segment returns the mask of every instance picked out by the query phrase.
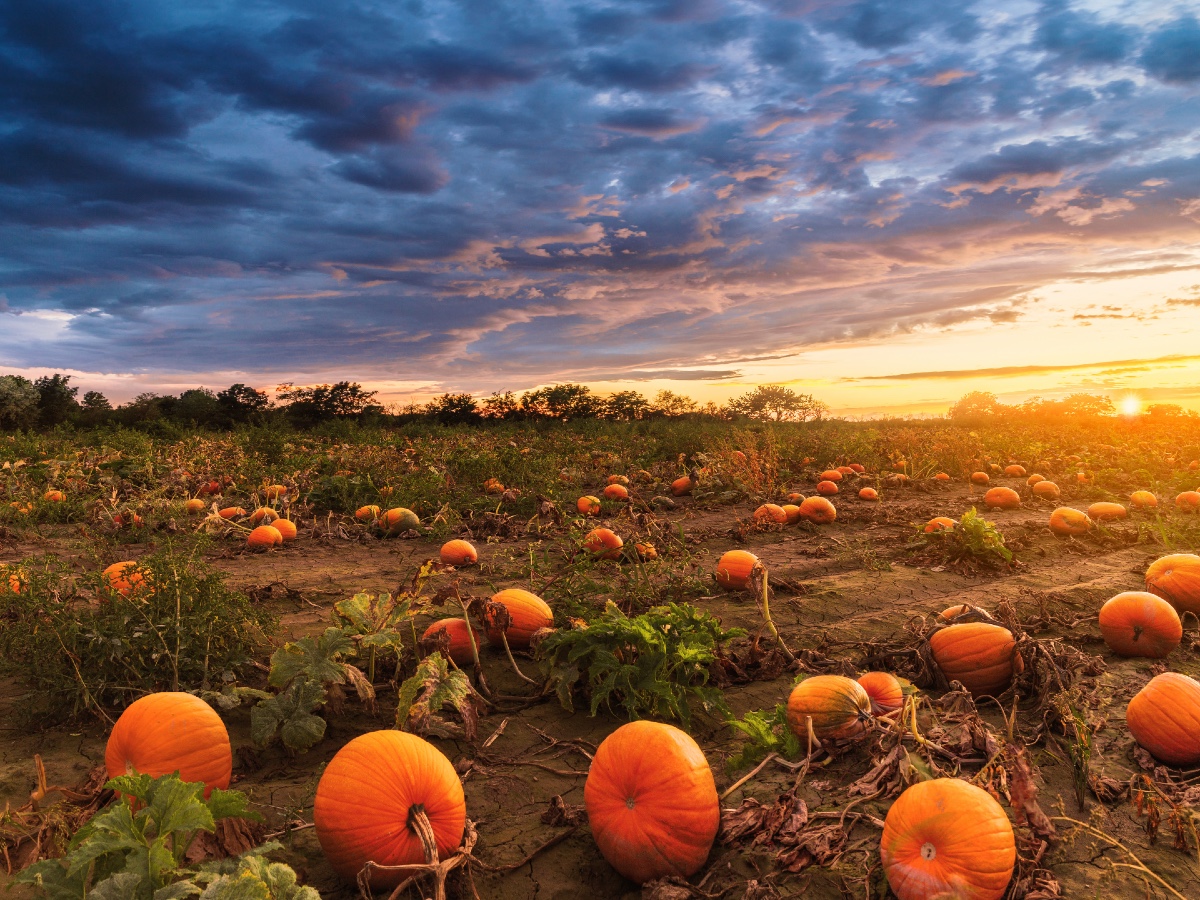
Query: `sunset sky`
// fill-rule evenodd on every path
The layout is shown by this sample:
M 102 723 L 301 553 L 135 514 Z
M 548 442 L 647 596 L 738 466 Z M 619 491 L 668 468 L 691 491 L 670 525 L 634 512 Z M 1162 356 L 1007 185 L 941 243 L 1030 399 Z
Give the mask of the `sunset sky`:
M 1200 31 L 1196 2 L 974 2 L 931 0 L 618 0 L 162 1 L 6 0 L 0 6 L 0 374 L 72 373 L 73 383 L 123 401 L 142 391 L 358 379 L 390 402 L 577 380 L 600 390 L 669 390 L 719 402 L 758 383 L 785 383 L 848 415 L 940 413 L 967 391 L 990 390 L 1008 401 L 1080 391 L 1200 408 Z

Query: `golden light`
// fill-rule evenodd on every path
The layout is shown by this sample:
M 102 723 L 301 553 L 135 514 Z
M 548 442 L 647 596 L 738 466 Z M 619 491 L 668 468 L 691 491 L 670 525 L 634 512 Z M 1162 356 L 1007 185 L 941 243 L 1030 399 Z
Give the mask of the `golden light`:
M 1141 408 L 1141 401 L 1136 395 L 1128 395 L 1121 401 L 1120 405 L 1121 413 L 1126 416 L 1131 417 L 1139 415 Z

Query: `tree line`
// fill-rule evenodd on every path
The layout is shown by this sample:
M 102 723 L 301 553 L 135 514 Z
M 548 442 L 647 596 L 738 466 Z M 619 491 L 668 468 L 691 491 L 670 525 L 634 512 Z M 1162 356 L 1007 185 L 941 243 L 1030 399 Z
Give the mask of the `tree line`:
M 222 429 L 243 425 L 287 421 L 302 428 L 330 421 L 353 419 L 364 421 L 399 423 L 424 420 L 444 424 L 482 424 L 489 421 L 604 419 L 622 421 L 684 416 L 775 421 L 806 421 L 824 418 L 829 412 L 825 403 L 781 385 L 762 385 L 721 405 L 711 402 L 700 404 L 688 396 L 662 389 L 652 399 L 632 390 L 599 396 L 584 384 L 557 384 L 517 394 L 505 390 L 480 399 L 469 393 L 446 393 L 427 403 L 385 407 L 377 401 L 377 393 L 350 381 L 299 387 L 290 383 L 277 386 L 273 397 L 267 392 L 239 383 L 217 392 L 201 386 L 176 395 L 140 394 L 129 402 L 114 406 L 101 392 L 87 391 L 81 397 L 70 376 L 56 374 L 32 380 L 13 375 L 0 376 L 0 429 L 48 429 L 68 423 L 80 427 L 114 426 L 143 427 L 159 423 Z
M 1117 410 L 1109 396 L 1084 393 L 1075 393 L 1061 399 L 1048 399 L 1034 397 L 1017 404 L 1004 404 L 992 392 L 972 392 L 965 395 L 948 410 L 948 419 L 966 424 L 978 424 L 1015 419 L 1023 419 L 1050 422 L 1062 419 L 1074 419 L 1117 416 Z M 1183 417 L 1194 418 L 1199 414 L 1176 404 L 1155 403 L 1138 412 L 1137 416 L 1158 419 Z

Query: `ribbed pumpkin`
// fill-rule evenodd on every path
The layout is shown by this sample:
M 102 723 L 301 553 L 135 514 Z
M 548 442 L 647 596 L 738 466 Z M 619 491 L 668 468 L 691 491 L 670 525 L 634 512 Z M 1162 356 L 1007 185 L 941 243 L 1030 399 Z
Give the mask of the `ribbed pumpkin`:
M 1130 502 L 1134 509 L 1150 509 L 1158 507 L 1158 499 L 1152 492 L 1143 490 L 1133 492 L 1130 496 Z
M 1015 490 L 1005 487 L 993 487 L 986 492 L 983 501 L 986 508 L 993 509 L 1015 509 L 1021 506 L 1020 496 Z
M 1015 464 L 1012 464 L 1005 467 L 1004 474 L 1009 477 L 1025 477 L 1027 473 L 1023 466 Z
M 1043 480 L 1035 483 L 1032 487 L 1032 492 L 1034 496 L 1040 499 L 1051 500 L 1057 500 L 1061 495 L 1061 491 L 1055 483 L 1047 480 Z
M 469 542 L 461 539 L 454 539 L 443 544 L 439 552 L 439 558 L 442 563 L 459 567 L 474 564 L 478 559 L 478 554 L 475 547 Z
M 807 719 L 811 717 L 814 735 L 819 739 L 853 739 L 864 733 L 866 724 L 871 720 L 871 699 L 860 683 L 843 676 L 831 675 L 819 675 L 807 678 L 794 687 L 788 699 L 786 713 L 789 727 L 803 742 L 807 737 Z
M 187 499 L 184 505 L 184 511 L 189 514 L 198 514 L 204 512 L 206 508 L 205 502 L 197 498 Z
M 980 622 L 951 625 L 934 633 L 929 640 L 934 659 L 948 680 L 958 680 L 974 695 L 996 695 L 1007 689 L 1015 673 L 1021 670 L 1019 659 L 1014 652 L 1015 643 L 1010 631 L 998 625 Z
M 674 480 L 671 484 L 671 491 L 674 496 L 681 496 L 690 494 L 694 486 L 690 477 L 683 476 Z
M 609 528 L 596 528 L 588 532 L 583 541 L 583 545 L 586 550 L 601 559 L 620 560 L 623 543 L 623 539 Z
M 119 717 L 109 737 L 105 752 L 105 767 L 110 778 L 132 771 L 157 777 L 178 771 L 180 779 L 187 782 L 204 782 L 206 796 L 215 788 L 226 789 L 230 781 L 232 766 L 232 751 L 226 727 L 218 714 L 206 703 L 194 695 L 182 692 L 161 692 L 143 696 L 130 705 Z
M 1200 683 L 1180 673 L 1166 672 L 1156 676 L 1129 702 L 1126 713 L 1126 723 L 1135 740 L 1157 759 L 1169 765 L 1189 768 L 1200 764 Z
M 786 519 L 786 524 L 794 524 L 801 519 L 801 515 L 799 506 L 792 504 L 784 504 L 781 508 L 783 509 Z
M 504 634 L 510 647 L 518 649 L 528 648 L 532 635 L 541 628 L 547 628 L 553 626 L 553 613 L 550 608 L 540 597 L 526 590 L 511 587 L 492 596 L 491 601 L 504 605 L 513 621 Z M 500 645 L 502 631 L 498 628 L 489 628 L 488 633 L 489 641 Z
M 474 661 L 474 655 L 471 648 L 472 636 L 478 649 L 478 635 L 476 629 L 468 629 L 468 624 L 463 618 L 446 618 L 437 621 L 428 626 L 422 635 L 422 640 L 427 640 L 441 630 L 447 633 L 450 641 L 448 650 L 450 658 L 459 666 L 471 665 Z
M 1111 502 L 1097 502 L 1090 505 L 1087 510 L 1088 517 L 1094 521 L 1116 521 L 1127 517 L 1127 510 L 1122 504 Z
M 432 828 L 439 859 L 447 859 L 461 843 L 467 813 L 461 782 L 450 761 L 432 745 L 418 736 L 394 729 L 362 734 L 343 746 L 325 768 L 317 787 L 313 815 L 317 838 L 333 869 L 344 879 L 352 882 L 367 861 L 393 866 L 425 863 L 423 843 L 410 822 L 422 810 Z M 370 880 L 373 888 L 392 888 L 412 873 L 374 872 Z
M 1025 484 L 1031 487 L 1036 484 L 1046 480 L 1041 474 L 1030 474 Z
M 291 520 L 280 518 L 270 523 L 280 534 L 284 542 L 295 540 L 298 534 L 297 526 Z
M 260 525 L 252 530 L 247 538 L 247 548 L 255 550 L 268 550 L 281 545 L 283 541 L 282 535 L 273 525 Z
M 824 496 L 829 496 L 836 495 L 839 491 L 838 485 L 834 481 L 824 480 L 817 484 L 815 489 L 818 494 Z
M 101 575 L 111 588 L 122 596 L 128 596 L 145 586 L 145 579 L 143 573 L 137 570 L 139 564 L 135 561 L 122 561 L 108 566 Z
M 903 704 L 903 689 L 898 679 L 889 673 L 880 671 L 872 671 L 864 674 L 857 679 L 858 684 L 863 688 L 870 700 L 870 707 L 872 715 L 880 715 L 899 709 Z
M 1148 567 L 1144 577 L 1147 590 L 1167 600 L 1180 612 L 1186 611 L 1200 615 L 1200 555 L 1183 553 L 1167 555 L 1156 560 Z
M 933 518 L 927 522 L 923 529 L 924 533 L 931 533 L 943 531 L 950 531 L 954 529 L 958 523 L 952 518 L 942 516 Z
M 972 473 L 969 480 L 973 484 L 983 486 L 981 485 L 986 485 L 990 482 L 990 478 L 988 474 L 981 471 Z
M 280 517 L 278 512 L 270 507 L 259 507 L 253 511 L 250 516 L 250 522 L 255 525 L 266 524 L 270 524 Z
M 879 499 L 879 493 L 873 488 L 865 487 L 859 490 L 858 495 L 860 499 L 873 501 Z
M 608 484 L 603 491 L 603 497 L 611 501 L 624 501 L 629 499 L 629 493 L 626 487 L 620 484 Z
M 1175 499 L 1175 505 L 1181 511 L 1190 513 L 1194 513 L 1200 510 L 1200 492 L 1194 491 L 1184 491 L 1177 495 Z
M 579 513 L 588 516 L 593 516 L 598 514 L 601 510 L 601 503 L 598 497 L 589 495 L 578 498 L 576 506 Z
M 821 473 L 817 478 L 818 482 L 823 481 L 828 481 L 836 483 L 841 481 L 844 476 L 841 472 L 835 469 L 830 469 Z
M 823 497 L 809 497 L 800 504 L 800 513 L 801 517 L 816 524 L 830 524 L 836 520 L 836 509 L 830 501 Z
M 1182 627 L 1179 615 L 1171 604 L 1155 594 L 1142 591 L 1121 592 L 1106 601 L 1099 611 L 1099 627 L 1106 643 L 1112 650 L 1120 655 L 1133 657 L 1164 658 L 1177 648 L 1182 638 Z
M 377 505 L 366 505 L 357 509 L 355 513 L 355 519 L 360 522 L 371 523 L 377 520 L 381 514 L 381 508 Z
M 417 529 L 421 523 L 418 517 L 412 510 L 402 507 L 396 507 L 388 510 L 379 517 L 378 524 L 385 535 L 395 536 L 409 530 Z
M 718 562 L 716 573 L 716 579 L 718 583 L 727 588 L 738 590 L 745 589 L 749 582 L 750 572 L 759 561 L 757 557 L 747 551 L 737 550 L 730 550 L 723 554 Z
M 759 506 L 755 511 L 753 515 L 753 520 L 759 524 L 787 524 L 787 512 L 780 506 L 775 504 L 767 503 Z
M 880 849 L 883 867 L 890 886 L 899 900 L 999 900 L 1005 895 L 1017 857 L 1013 828 L 1001 805 L 986 791 L 958 778 L 939 778 L 913 784 L 891 805 L 885 820 Z
M 1090 530 L 1093 524 L 1084 512 L 1068 507 L 1059 507 L 1052 512 L 1049 521 L 1049 528 L 1055 534 L 1062 536 L 1075 536 L 1085 534 Z
M 624 877 L 639 884 L 669 876 L 689 877 L 701 868 L 707 859 L 720 825 L 720 810 L 714 778 L 702 750 L 690 736 L 674 726 L 642 720 L 622 725 L 601 743 L 590 766 L 584 789 L 584 800 L 594 839 L 605 859 Z

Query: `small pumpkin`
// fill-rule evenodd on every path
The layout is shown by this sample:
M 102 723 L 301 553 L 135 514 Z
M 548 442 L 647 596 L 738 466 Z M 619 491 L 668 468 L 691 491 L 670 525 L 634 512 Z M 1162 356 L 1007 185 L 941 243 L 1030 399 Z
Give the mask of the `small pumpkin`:
M 878 492 L 874 488 L 864 487 L 858 493 L 858 498 L 871 501 L 878 500 L 879 496 Z
M 606 486 L 603 491 L 603 497 L 611 501 L 624 501 L 629 499 L 629 493 L 626 487 L 618 483 L 614 483 Z
M 1026 482 L 1027 486 L 1032 487 L 1036 484 L 1046 480 L 1041 474 L 1030 474 Z
M 1194 491 L 1184 491 L 1177 495 L 1175 499 L 1175 505 L 1180 511 L 1188 513 L 1194 513 L 1200 510 L 1200 492 Z
M 1011 631 L 1001 626 L 982 621 L 950 625 L 934 633 L 929 640 L 932 655 L 947 680 L 959 680 L 972 695 L 996 695 L 1005 690 L 1022 667 L 1019 656 L 1014 652 L 1015 644 Z
M 785 498 L 788 503 L 797 505 L 803 502 L 805 498 L 800 492 L 789 492 Z
M 683 496 L 691 493 L 694 486 L 692 479 L 687 476 L 683 476 L 674 480 L 671 484 L 671 491 L 674 496 Z
M 1040 499 L 1051 500 L 1057 500 L 1061 495 L 1061 491 L 1055 483 L 1047 480 L 1042 480 L 1034 484 L 1031 489 L 1034 496 Z
M 289 492 L 289 488 L 286 485 L 274 484 L 268 486 L 263 490 L 266 498 L 271 501 L 277 501 L 287 496 Z
M 579 513 L 586 516 L 593 516 L 598 514 L 601 510 L 601 501 L 595 496 L 588 495 L 578 498 L 576 505 Z
M 428 626 L 422 635 L 422 641 L 428 641 L 439 632 L 446 632 L 449 638 L 449 645 L 448 652 L 451 659 L 460 667 L 474 664 L 474 656 L 471 645 L 473 640 L 477 651 L 478 647 L 478 636 L 476 630 L 468 627 L 468 623 L 463 618 L 446 618 L 436 621 Z
M 852 739 L 861 736 L 871 719 L 871 699 L 861 684 L 847 677 L 835 675 L 819 675 L 807 678 L 795 686 L 788 698 L 786 713 L 789 728 L 803 741 L 808 737 L 808 722 L 811 717 L 813 732 L 818 739 Z
M 1127 517 L 1127 510 L 1122 504 L 1111 502 L 1097 502 L 1090 505 L 1087 510 L 1088 517 L 1094 521 L 1102 522 L 1119 520 Z
M 864 474 L 866 471 L 865 467 L 861 464 L 856 463 L 852 463 L 848 466 L 854 473 L 859 474 Z
M 1147 569 L 1145 575 L 1145 584 L 1148 591 L 1164 598 L 1180 612 L 1191 612 L 1200 616 L 1200 557 L 1195 554 L 1182 553 L 1168 555 L 1155 560 Z
M 583 541 L 584 548 L 599 559 L 607 559 L 611 560 L 620 559 L 623 545 L 623 539 L 609 528 L 596 528 L 588 532 Z
M 363 734 L 344 745 L 327 765 L 319 781 L 314 802 L 313 819 L 318 840 L 333 869 L 345 880 L 352 882 L 368 860 L 384 866 L 403 866 L 426 862 L 424 846 L 414 822 L 421 813 L 428 821 L 439 860 L 448 858 L 461 842 L 467 816 L 462 784 L 450 761 L 434 746 L 416 735 L 394 729 Z M 369 882 L 373 888 L 392 888 L 412 873 L 374 871 Z
M 839 491 L 838 485 L 834 482 L 829 480 L 823 480 L 816 485 L 816 492 L 823 496 L 831 496 L 837 494 Z
M 478 559 L 478 554 L 476 549 L 469 541 L 458 539 L 445 542 L 440 549 L 439 556 L 441 562 L 450 565 L 460 567 L 476 563 Z
M 592 761 L 584 788 L 584 800 L 593 836 L 604 858 L 624 877 L 639 884 L 670 876 L 689 877 L 705 864 L 720 825 L 720 811 L 714 777 L 703 753 L 691 736 L 670 725 L 642 720 L 624 724 L 602 741 Z
M 1134 509 L 1152 509 L 1158 507 L 1158 502 L 1157 498 L 1152 492 L 1143 490 L 1133 492 L 1130 496 L 1130 502 Z
M 658 554 L 654 544 L 647 542 L 637 542 L 635 545 L 635 550 L 639 558 L 645 561 L 654 560 L 658 558 Z
M 932 533 L 946 531 L 952 531 L 958 524 L 954 519 L 944 516 L 940 516 L 932 519 L 927 522 L 923 529 L 924 533 Z
M 61 502 L 65 501 L 65 494 L 60 490 L 47 490 L 43 496 L 43 500 L 50 502 Z
M 227 730 L 219 715 L 206 703 L 194 695 L 182 692 L 160 692 L 146 695 L 133 702 L 119 717 L 109 737 L 105 751 L 105 767 L 110 778 L 136 771 L 156 777 L 178 771 L 181 781 L 205 783 L 205 797 L 214 789 L 228 789 L 232 768 L 232 752 Z
M 203 513 L 206 509 L 205 502 L 197 498 L 191 498 L 186 501 L 184 505 L 184 511 L 191 515 Z
M 280 534 L 285 543 L 296 539 L 298 532 L 297 526 L 291 520 L 280 518 L 271 523 L 271 524 Z
M 990 509 L 1015 509 L 1021 506 L 1020 496 L 1015 490 L 1005 487 L 992 487 L 984 494 L 984 506 Z
M 801 517 L 816 524 L 830 524 L 836 520 L 836 510 L 833 504 L 824 497 L 809 497 L 800 504 L 800 513 Z
M 799 506 L 792 504 L 785 504 L 781 507 L 786 515 L 786 524 L 794 524 L 800 520 L 801 516 Z
M 378 524 L 383 533 L 387 536 L 396 536 L 404 532 L 417 529 L 420 524 L 419 518 L 412 510 L 402 507 L 398 507 L 387 510 L 379 517 Z
M 972 473 L 969 480 L 972 484 L 981 486 L 989 484 L 990 478 L 986 472 L 979 471 Z
M 261 507 L 256 509 L 250 516 L 250 520 L 252 524 L 257 525 L 265 524 L 269 525 L 279 518 L 279 514 L 273 509 L 269 507 Z
M 381 508 L 377 505 L 366 505 L 357 509 L 354 515 L 356 521 L 367 523 L 373 523 L 381 516 Z
M 252 530 L 247 538 L 247 548 L 254 550 L 269 550 L 282 545 L 283 537 L 279 530 L 272 525 L 260 525 Z
M 754 522 L 758 524 L 786 524 L 788 520 L 786 511 L 780 506 L 775 504 L 767 503 L 759 506 L 755 511 L 753 515 Z
M 891 806 L 885 819 L 880 848 L 882 863 L 889 885 L 899 900 L 932 900 L 938 898 L 961 900 L 1001 900 L 1011 880 L 1016 859 L 1016 843 L 1011 823 L 1000 804 L 986 791 L 959 778 L 938 778 L 911 784 Z
M 1126 710 L 1126 723 L 1135 740 L 1158 760 L 1169 765 L 1190 768 L 1200 763 L 1200 683 L 1184 675 L 1173 672 L 1166 672 L 1156 676 L 1131 699 Z
M 844 477 L 842 473 L 835 469 L 830 469 L 821 473 L 817 478 L 817 482 L 828 481 L 836 483 L 841 481 Z
M 235 519 L 246 517 L 247 513 L 245 509 L 237 506 L 231 506 L 219 510 L 219 516 L 223 519 L 231 521 Z
M 872 714 L 877 716 L 891 712 L 903 706 L 903 687 L 897 678 L 889 673 L 880 671 L 872 671 L 864 674 L 857 679 L 858 684 L 863 688 L 870 700 L 870 710 Z
M 1068 507 L 1059 507 L 1052 512 L 1049 521 L 1049 528 L 1054 534 L 1062 536 L 1075 536 L 1086 534 L 1091 528 L 1093 523 L 1084 512 Z
M 1179 615 L 1171 604 L 1155 594 L 1144 591 L 1127 591 L 1116 595 L 1105 602 L 1099 611 L 1099 627 L 1106 643 L 1117 654 L 1131 657 L 1164 658 L 1179 646 L 1182 636 L 1182 625 Z
M 1010 464 L 1004 468 L 1003 475 L 1010 477 L 1025 477 L 1027 474 L 1026 470 L 1023 466 L 1016 464 Z
M 933 480 L 934 480 L 940 483 L 946 483 L 952 480 L 948 473 L 943 472 L 939 472 L 933 476 Z
M 855 474 L 853 467 L 846 465 L 836 467 L 836 471 L 845 476 Z
M 627 476 L 618 474 L 611 474 L 606 480 L 606 484 L 611 485 L 618 484 L 626 486 L 631 482 Z
M 483 484 L 484 492 L 490 494 L 502 494 L 505 489 L 505 485 L 498 479 L 493 477 L 487 479 Z
M 122 596 L 129 596 L 146 585 L 145 576 L 139 568 L 139 563 L 135 561 L 123 561 L 112 564 L 103 570 L 102 577 L 112 589 Z
M 718 562 L 716 573 L 716 581 L 727 589 L 742 590 L 748 586 L 751 570 L 760 561 L 754 554 L 741 550 L 730 550 L 723 554 Z
M 540 597 L 526 590 L 515 588 L 500 591 L 491 597 L 492 602 L 502 604 L 507 610 L 512 622 L 504 633 L 495 623 L 490 623 L 488 629 L 489 640 L 496 645 L 502 643 L 502 632 L 510 647 L 517 649 L 527 649 L 533 634 L 541 628 L 550 628 L 553 624 L 553 614 L 549 606 Z

